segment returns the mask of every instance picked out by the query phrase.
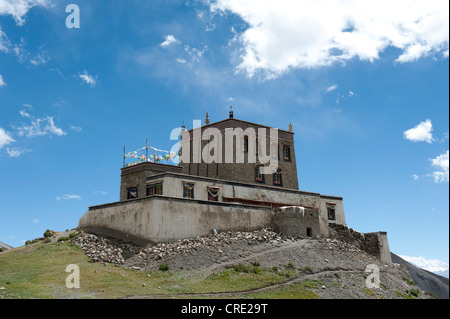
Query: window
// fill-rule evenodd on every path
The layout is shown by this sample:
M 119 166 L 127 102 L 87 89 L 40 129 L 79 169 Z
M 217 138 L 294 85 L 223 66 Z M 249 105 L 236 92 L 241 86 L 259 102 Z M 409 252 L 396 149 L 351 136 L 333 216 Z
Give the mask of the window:
M 218 201 L 219 193 L 219 188 L 214 188 L 210 187 L 209 189 L 208 187 L 208 201 Z
M 244 153 L 248 153 L 248 143 L 249 141 L 248 136 L 244 136 L 244 140 L 243 151 Z
M 273 184 L 276 185 L 281 186 L 282 184 L 282 176 L 280 168 L 278 171 L 273 174 Z
M 259 165 L 255 167 L 255 181 L 260 183 L 264 183 L 265 182 L 264 177 L 264 176 L 261 172 L 260 168 L 264 166 L 263 165 Z
M 291 157 L 290 146 L 288 145 L 284 145 L 283 148 L 283 159 L 286 161 L 291 161 Z
M 138 197 L 138 191 L 137 187 L 131 187 L 133 188 L 128 188 L 127 191 L 127 197 L 128 201 L 130 199 L 134 199 Z
M 194 197 L 194 184 L 192 183 L 184 183 L 184 187 L 183 196 L 185 198 L 189 198 L 193 199 Z
M 162 183 L 159 183 L 155 184 L 147 186 L 147 196 L 158 195 L 163 195 L 162 188 Z
M 329 220 L 336 220 L 335 205 L 327 205 L 328 219 Z

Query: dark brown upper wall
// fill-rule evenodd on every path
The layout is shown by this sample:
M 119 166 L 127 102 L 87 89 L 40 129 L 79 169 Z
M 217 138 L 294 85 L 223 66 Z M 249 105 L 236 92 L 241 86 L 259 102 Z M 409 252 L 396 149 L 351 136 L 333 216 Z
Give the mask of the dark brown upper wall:
M 270 154 L 270 127 L 240 120 L 231 118 L 222 121 L 203 126 L 195 130 L 193 129 L 182 133 L 182 140 L 189 142 L 190 153 L 189 163 L 181 163 L 183 174 L 223 179 L 232 181 L 256 184 L 264 184 L 270 186 L 274 186 L 291 189 L 299 189 L 294 143 L 293 132 L 278 130 L 278 150 L 280 154 L 278 163 L 282 173 L 282 185 L 275 185 L 273 179 L 273 175 L 266 175 L 263 182 L 256 181 L 255 176 L 255 167 L 258 163 L 248 163 L 248 154 L 244 155 L 244 163 L 226 163 L 225 158 L 225 134 L 222 134 L 222 158 L 220 163 L 216 163 L 206 164 L 202 159 L 200 163 L 195 163 L 194 158 L 194 146 L 193 141 L 197 138 L 201 137 L 203 131 L 209 128 L 215 128 L 222 132 L 229 128 L 234 129 L 240 128 L 244 131 L 249 128 L 255 129 L 256 136 L 260 134 L 259 129 L 265 129 L 266 141 L 266 154 Z M 291 157 L 289 161 L 283 160 L 283 145 L 289 145 Z M 210 142 L 202 139 L 200 143 L 201 151 Z M 233 140 L 233 155 L 236 151 L 236 144 Z M 189 139 L 185 134 L 189 134 Z
M 216 128 L 223 132 L 227 128 L 242 128 L 242 130 L 246 130 L 248 128 L 255 128 L 256 130 L 259 128 L 265 128 L 267 131 L 266 135 L 270 137 L 270 131 L 269 131 L 272 127 L 241 120 L 233 118 L 229 118 L 221 121 L 202 126 L 201 129 L 201 133 L 208 128 Z M 295 133 L 284 130 L 278 129 L 278 138 L 284 140 L 293 142 Z M 193 137 L 193 133 L 194 129 L 192 129 L 184 132 L 183 134 L 189 134 L 189 138 L 192 139 Z

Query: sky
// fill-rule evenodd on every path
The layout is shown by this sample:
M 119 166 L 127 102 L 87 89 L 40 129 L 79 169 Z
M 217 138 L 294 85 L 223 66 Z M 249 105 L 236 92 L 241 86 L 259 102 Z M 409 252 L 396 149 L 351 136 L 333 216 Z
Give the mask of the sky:
M 78 221 L 90 206 L 118 201 L 124 144 L 128 152 L 144 147 L 147 138 L 150 146 L 165 150 L 175 145 L 169 134 L 184 123 L 189 130 L 195 120 L 204 120 L 207 111 L 212 122 L 226 119 L 231 105 L 236 118 L 286 130 L 293 125 L 300 190 L 343 197 L 347 226 L 362 232 L 387 231 L 391 251 L 432 271 L 449 272 L 449 3 L 445 0 L 400 0 L 394 1 L 318 0 L 150 0 L 0 0 L 0 241 L 15 247 L 42 235 L 46 229 L 61 231 L 77 227 Z M 72 3 L 78 7 L 79 21 L 72 8 Z

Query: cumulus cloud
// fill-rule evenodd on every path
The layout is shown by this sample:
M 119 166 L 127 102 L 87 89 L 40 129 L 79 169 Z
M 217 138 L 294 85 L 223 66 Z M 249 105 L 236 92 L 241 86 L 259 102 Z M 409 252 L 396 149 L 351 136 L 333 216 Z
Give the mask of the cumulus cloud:
M 97 84 L 96 79 L 97 78 L 89 74 L 87 70 L 84 70 L 83 73 L 79 74 L 79 78 L 84 82 L 92 87 L 93 87 Z
M 422 257 L 413 257 L 401 255 L 399 255 L 401 258 L 415 265 L 420 268 L 427 270 L 431 272 L 443 272 L 449 269 L 449 264 L 445 262 L 435 259 L 429 259 Z
M 447 149 L 446 153 L 444 153 L 440 155 L 435 158 L 429 160 L 432 162 L 432 166 L 437 168 L 439 170 L 432 172 L 432 178 L 433 176 L 435 182 L 449 182 L 449 152 Z
M 404 131 L 404 138 L 414 142 L 424 142 L 431 143 L 434 141 L 432 133 L 433 129 L 431 120 L 428 119 L 424 122 L 422 122 L 415 127 L 406 131 Z
M 51 5 L 51 0 L 0 0 L 0 15 L 12 15 L 18 25 L 23 25 L 25 22 L 25 17 L 28 12 L 32 7 L 39 6 L 47 7 Z
M 1 74 L 0 75 L 0 87 L 6 86 L 6 83 L 5 83 L 3 78 Z
M 0 149 L 4 148 L 3 147 L 12 143 L 15 141 L 11 136 L 10 133 L 6 132 L 3 128 L 0 127 Z
M 170 46 L 174 44 L 176 44 L 180 43 L 180 41 L 176 39 L 173 35 L 167 35 L 164 42 L 163 42 L 159 45 L 164 48 Z
M 445 0 L 395 0 L 364 1 L 358 0 L 280 0 L 276 1 L 266 0 L 208 0 L 212 13 L 231 13 L 239 16 L 247 23 L 248 28 L 238 36 L 241 49 L 241 61 L 237 68 L 249 77 L 261 72 L 268 78 L 274 78 L 293 68 L 310 68 L 326 66 L 336 63 L 344 63 L 352 58 L 373 62 L 387 47 L 395 47 L 401 51 L 396 61 L 400 63 L 411 62 L 431 54 L 438 54 L 447 59 L 449 44 L 449 2 Z

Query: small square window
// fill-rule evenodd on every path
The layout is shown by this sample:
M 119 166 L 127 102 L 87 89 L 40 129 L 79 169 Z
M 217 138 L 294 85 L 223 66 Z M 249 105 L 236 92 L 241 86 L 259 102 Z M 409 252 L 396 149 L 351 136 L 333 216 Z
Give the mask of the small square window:
M 185 198 L 189 198 L 193 199 L 194 197 L 194 184 L 192 183 L 184 183 L 183 197 Z
M 137 187 L 132 187 L 134 188 L 128 188 L 127 193 L 127 199 L 133 199 L 138 198 L 138 191 Z
M 159 184 L 155 184 L 147 186 L 147 196 L 158 195 L 163 195 L 162 188 L 162 183 L 157 183 Z
M 208 201 L 218 201 L 219 196 L 219 189 L 217 188 L 208 188 Z

